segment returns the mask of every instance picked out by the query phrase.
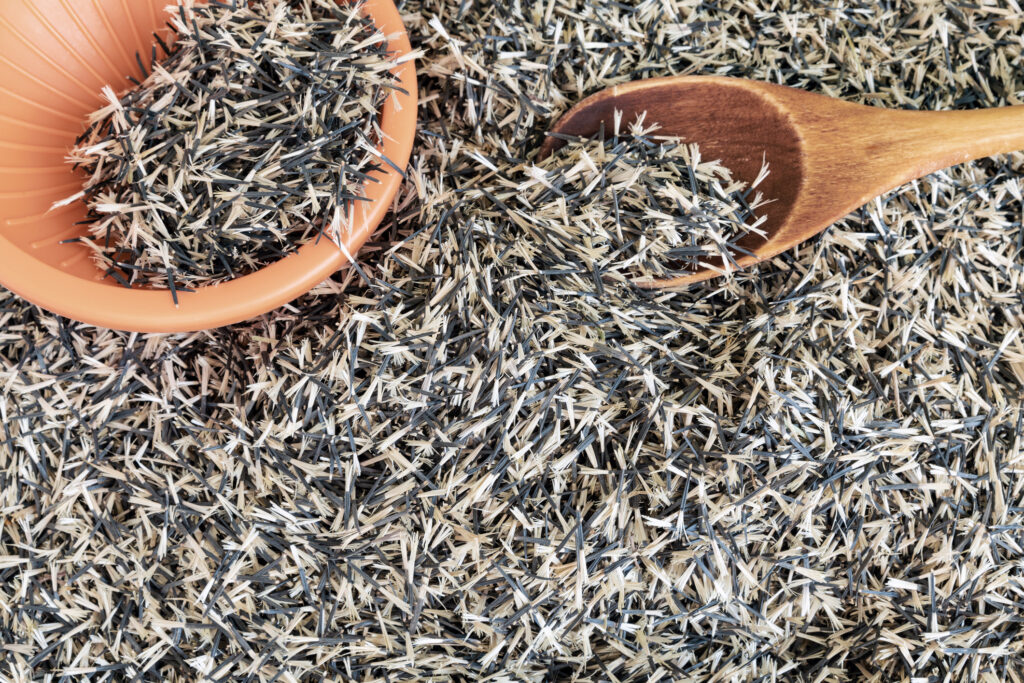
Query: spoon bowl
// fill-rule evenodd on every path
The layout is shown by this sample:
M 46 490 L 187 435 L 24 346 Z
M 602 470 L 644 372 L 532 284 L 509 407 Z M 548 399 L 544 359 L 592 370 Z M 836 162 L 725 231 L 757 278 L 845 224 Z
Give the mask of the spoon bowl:
M 879 195 L 929 173 L 970 160 L 1024 148 L 1024 106 L 949 112 L 891 110 L 864 106 L 779 85 L 726 77 L 686 76 L 639 81 L 611 88 L 581 101 L 555 124 L 553 135 L 588 137 L 613 128 L 617 111 L 627 122 L 646 112 L 645 124 L 658 124 L 658 134 L 678 137 L 699 144 L 703 158 L 720 160 L 738 179 L 754 180 L 767 160 L 771 172 L 758 188 L 770 202 L 759 212 L 766 220 L 762 226 L 768 237 L 748 233 L 738 244 L 736 267 L 745 268 L 795 247 Z M 721 275 L 732 267 L 720 260 L 677 278 L 641 282 L 650 287 L 681 287 Z M 549 136 L 539 152 L 542 159 L 565 143 L 558 137 Z

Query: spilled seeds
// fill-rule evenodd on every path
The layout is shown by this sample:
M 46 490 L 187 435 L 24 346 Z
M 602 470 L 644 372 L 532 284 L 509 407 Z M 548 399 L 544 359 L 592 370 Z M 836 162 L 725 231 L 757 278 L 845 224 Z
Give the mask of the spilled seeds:
M 123 284 L 169 288 L 177 301 L 177 289 L 213 284 L 255 271 L 287 255 L 311 239 L 334 238 L 346 228 L 352 203 L 360 200 L 362 184 L 384 163 L 373 151 L 380 141 L 379 112 L 392 81 L 386 39 L 361 12 L 359 4 L 341 5 L 331 0 L 262 0 L 256 3 L 185 4 L 171 18 L 177 41 L 166 58 L 152 65 L 144 80 L 119 98 L 109 87 L 105 92 L 109 105 L 92 115 L 91 125 L 69 160 L 90 174 L 82 197 L 89 207 L 91 239 L 85 239 L 108 276 Z
M 965 164 L 905 186 L 848 217 L 809 244 L 744 273 L 669 294 L 566 271 L 563 246 L 534 239 L 515 215 L 533 153 L 556 117 L 581 97 L 629 78 L 684 73 L 747 76 L 882 106 L 936 109 L 1024 102 L 1024 18 L 1017 2 L 739 2 L 567 0 L 527 3 L 413 0 L 401 3 L 408 29 L 427 55 L 421 63 L 421 128 L 405 191 L 359 263 L 288 307 L 249 324 L 186 336 L 130 335 L 67 322 L 7 294 L 0 296 L 0 625 L 3 665 L 23 679 L 170 680 L 877 681 L 1011 681 L 1022 679 L 1020 607 L 1024 582 L 1024 386 L 1023 155 Z

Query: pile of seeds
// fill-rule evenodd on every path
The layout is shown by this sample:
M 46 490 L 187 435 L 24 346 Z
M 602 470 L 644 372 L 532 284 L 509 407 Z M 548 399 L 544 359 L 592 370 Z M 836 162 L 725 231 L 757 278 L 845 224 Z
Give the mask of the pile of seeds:
M 967 108 L 1024 102 L 1024 14 L 1015 0 L 963 4 L 911 1 L 557 0 L 503 3 L 466 0 L 409 0 L 401 4 L 409 29 L 421 48 L 422 127 L 404 195 L 360 262 L 292 305 L 244 326 L 180 336 L 121 334 L 72 323 L 0 294 L 0 657 L 13 680 L 344 680 L 801 681 L 1020 681 L 1024 587 L 1024 184 L 1024 154 L 1007 155 L 938 173 L 873 202 L 803 247 L 752 270 L 675 293 L 650 291 L 568 270 L 563 246 L 535 239 L 518 203 L 538 144 L 556 116 L 582 96 L 635 76 L 698 73 L 754 77 L 882 106 Z
M 104 93 L 110 104 L 92 115 L 91 125 L 68 160 L 84 168 L 90 177 L 84 191 L 71 200 L 83 198 L 89 207 L 91 239 L 86 240 L 107 275 L 126 285 L 141 284 L 170 289 L 177 302 L 177 289 L 211 284 L 259 270 L 314 238 L 335 237 L 346 225 L 351 205 L 360 198 L 362 184 L 383 162 L 373 151 L 380 141 L 379 112 L 392 84 L 387 40 L 361 12 L 359 4 L 344 5 L 332 0 L 260 0 L 256 3 L 222 2 L 180 6 L 172 21 L 178 40 L 165 59 L 153 65 L 145 79 L 119 99 L 109 87 Z
M 701 266 L 720 268 L 723 263 L 732 265 L 738 251 L 746 250 L 736 243 L 751 232 L 764 239 L 757 210 L 767 201 L 753 190 L 767 177 L 767 167 L 749 186 L 733 179 L 729 170 L 716 160 L 702 160 L 698 146 L 675 139 L 654 139 L 638 119 L 629 134 L 616 132 L 608 141 L 571 138 L 550 157 L 526 170 L 527 179 L 520 183 L 508 201 L 513 207 L 511 214 L 525 230 L 523 244 L 534 244 L 551 254 L 563 253 L 565 270 L 582 268 L 605 277 L 643 281 L 686 274 Z

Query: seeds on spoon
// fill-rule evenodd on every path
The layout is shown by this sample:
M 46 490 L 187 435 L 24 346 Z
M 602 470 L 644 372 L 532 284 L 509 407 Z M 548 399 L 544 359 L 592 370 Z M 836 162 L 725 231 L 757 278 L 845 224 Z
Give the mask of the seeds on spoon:
M 705 266 L 732 270 L 743 237 L 759 240 L 766 238 L 757 210 L 769 202 L 756 188 L 768 175 L 767 163 L 751 185 L 738 181 L 719 161 L 702 158 L 699 147 L 676 138 L 653 136 L 654 129 L 644 129 L 642 118 L 631 125 L 628 131 L 605 140 L 571 137 L 548 158 L 526 169 L 527 178 L 519 185 L 517 214 L 533 239 L 556 245 L 564 255 L 565 267 L 584 265 L 608 277 L 646 280 L 671 277 Z

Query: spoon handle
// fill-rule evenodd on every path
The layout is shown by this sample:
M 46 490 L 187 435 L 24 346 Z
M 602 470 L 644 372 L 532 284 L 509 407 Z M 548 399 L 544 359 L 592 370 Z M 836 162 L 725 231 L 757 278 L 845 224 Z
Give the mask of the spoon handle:
M 923 111 L 876 108 L 837 100 L 789 88 L 761 85 L 767 94 L 782 105 L 800 133 L 800 145 L 805 161 L 799 199 L 776 235 L 775 242 L 788 248 L 807 238 L 807 226 L 827 225 L 874 198 L 905 183 L 942 169 L 979 158 L 1024 149 L 1024 106 L 952 111 Z
M 957 164 L 990 156 L 1024 149 L 1024 105 L 999 108 L 938 112 L 894 111 L 893 122 L 898 123 L 903 132 L 902 140 L 895 140 L 889 153 L 903 159 L 907 165 L 908 180 Z
M 979 158 L 1024 149 L 1024 106 L 974 110 L 940 111 L 896 110 L 865 106 L 779 86 L 758 85 L 761 89 L 787 113 L 800 138 L 797 146 L 803 156 L 798 190 L 768 243 L 756 255 L 737 260 L 742 268 L 795 246 L 869 201 L 905 183 L 942 169 Z

